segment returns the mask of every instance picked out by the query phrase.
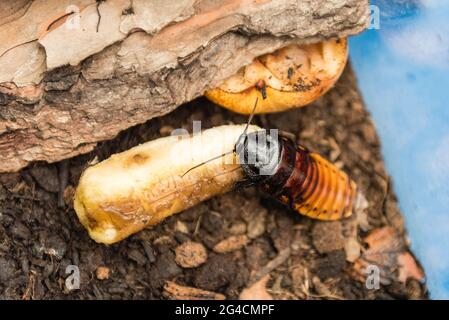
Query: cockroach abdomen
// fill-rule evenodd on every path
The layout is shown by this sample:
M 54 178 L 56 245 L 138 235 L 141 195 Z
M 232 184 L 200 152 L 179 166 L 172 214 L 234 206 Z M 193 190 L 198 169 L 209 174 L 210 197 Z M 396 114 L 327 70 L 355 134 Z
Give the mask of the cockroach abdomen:
M 335 220 L 345 217 L 349 217 L 352 213 L 352 207 L 356 193 L 356 184 L 350 180 L 347 174 L 316 153 L 309 152 L 306 148 L 296 145 L 293 139 L 283 134 L 280 135 L 275 148 L 280 159 L 269 175 L 263 175 L 256 164 L 246 163 L 246 155 L 250 154 L 257 158 L 271 158 L 267 153 L 267 149 L 263 143 L 259 146 L 248 143 L 249 137 L 255 138 L 256 133 L 250 133 L 247 139 L 242 140 L 242 145 L 238 149 L 241 153 L 240 157 L 245 160 L 242 166 L 248 180 L 258 185 L 263 190 L 273 197 L 288 205 L 294 210 L 305 216 L 321 220 Z
M 316 219 L 323 220 L 335 220 L 350 216 L 352 213 L 352 207 L 356 193 L 356 184 L 349 178 L 347 174 L 316 153 L 312 153 L 300 147 L 296 150 L 296 156 L 294 168 L 290 176 L 285 183 L 278 199 L 292 207 L 292 209 L 303 215 Z

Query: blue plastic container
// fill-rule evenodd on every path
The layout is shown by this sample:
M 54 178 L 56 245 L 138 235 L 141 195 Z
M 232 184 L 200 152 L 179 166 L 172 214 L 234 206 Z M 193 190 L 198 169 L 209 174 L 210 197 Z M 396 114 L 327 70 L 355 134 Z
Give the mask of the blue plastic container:
M 387 168 L 393 179 L 394 189 L 398 196 L 400 206 L 405 216 L 406 225 L 412 244 L 412 249 L 424 267 L 431 298 L 436 299 L 449 299 L 449 1 L 443 0 L 372 0 L 372 25 L 376 27 L 377 21 L 379 29 L 370 29 L 350 40 L 350 54 L 362 93 L 368 108 L 372 115 L 382 142 L 382 149 Z M 380 20 L 378 21 L 375 13 L 379 13 Z

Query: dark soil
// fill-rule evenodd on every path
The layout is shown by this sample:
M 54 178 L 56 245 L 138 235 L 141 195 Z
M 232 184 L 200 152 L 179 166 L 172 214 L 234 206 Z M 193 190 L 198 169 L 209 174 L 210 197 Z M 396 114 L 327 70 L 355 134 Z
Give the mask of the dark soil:
M 192 120 L 201 120 L 203 128 L 230 123 L 245 123 L 248 117 L 231 113 L 202 98 L 185 105 L 168 115 L 127 130 L 113 140 L 99 144 L 94 152 L 55 164 L 38 163 L 18 173 L 0 175 L 0 299 L 162 299 L 165 281 L 221 293 L 228 298 L 237 298 L 242 290 L 256 280 L 269 272 L 268 292 L 276 299 L 373 299 L 426 298 L 426 286 L 411 277 L 405 283 L 398 280 L 398 265 L 389 269 L 388 281 L 383 281 L 379 289 L 367 289 L 363 276 L 355 276 L 353 260 L 344 246 L 350 237 L 364 249 L 363 237 L 378 227 L 392 226 L 405 242 L 402 216 L 398 209 L 380 153 L 380 144 L 373 125 L 356 88 L 355 78 L 349 66 L 335 88 L 318 101 L 307 107 L 283 113 L 255 117 L 255 122 L 264 127 L 275 128 L 295 133 L 300 143 L 328 158 L 349 173 L 367 199 L 369 207 L 348 220 L 330 223 L 315 221 L 298 215 L 252 188 L 214 198 L 168 219 L 154 228 L 145 230 L 115 245 L 107 246 L 95 243 L 79 223 L 71 205 L 71 197 L 83 168 L 96 157 L 100 160 L 136 145 L 169 134 L 172 129 L 182 127 L 192 131 Z M 206 247 L 208 255 L 205 263 L 195 268 L 183 268 L 175 262 L 175 247 L 188 240 L 201 243 Z M 218 242 L 230 236 L 246 234 L 250 240 L 243 248 L 227 253 L 214 253 L 212 249 Z M 66 270 L 67 265 L 77 265 L 81 273 L 81 289 L 69 291 L 65 286 Z M 109 278 L 101 280 L 96 272 L 98 267 L 109 268 Z

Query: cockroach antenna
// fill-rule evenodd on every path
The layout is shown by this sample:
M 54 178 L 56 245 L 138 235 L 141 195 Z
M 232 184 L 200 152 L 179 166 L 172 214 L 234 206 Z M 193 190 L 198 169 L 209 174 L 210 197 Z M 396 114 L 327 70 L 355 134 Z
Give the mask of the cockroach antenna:
M 181 177 L 184 177 L 186 174 L 195 169 L 210 162 L 220 158 L 228 154 L 230 154 L 234 152 L 234 149 L 233 151 L 224 153 L 220 155 L 207 160 L 199 164 L 194 166 L 189 169 L 183 174 L 182 173 Z
M 236 150 L 236 147 L 237 145 L 243 137 L 245 137 L 250 124 L 252 120 L 255 113 L 256 108 L 258 103 L 258 97 L 256 97 L 255 103 L 253 108 L 250 114 L 245 128 L 243 132 L 239 137 L 237 140 L 237 143 L 235 144 L 233 152 L 237 151 Z
M 248 128 L 252 120 L 255 113 L 256 108 L 258 103 L 258 97 L 256 97 L 255 103 L 251 113 L 248 120 L 245 128 L 243 133 L 242 134 L 242 135 L 246 135 Z
M 258 102 L 258 97 L 256 97 L 255 103 L 252 111 L 249 117 L 244 130 L 242 134 L 239 137 L 236 144 L 235 143 L 234 148 L 232 151 L 224 153 L 220 155 L 207 160 L 203 162 L 188 169 L 185 173 L 180 176 L 184 177 L 186 174 L 195 169 L 210 162 L 230 154 L 234 153 L 236 150 L 236 146 L 240 139 L 246 135 L 248 129 L 254 115 Z

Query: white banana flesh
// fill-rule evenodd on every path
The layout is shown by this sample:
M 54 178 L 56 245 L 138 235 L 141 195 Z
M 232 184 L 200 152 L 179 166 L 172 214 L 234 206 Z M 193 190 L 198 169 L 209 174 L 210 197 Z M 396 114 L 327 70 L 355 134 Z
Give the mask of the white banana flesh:
M 227 125 L 209 129 L 193 135 L 164 137 L 142 144 L 122 153 L 116 154 L 105 160 L 86 169 L 81 177 L 75 194 L 74 207 L 80 221 L 95 241 L 107 244 L 115 243 L 149 226 L 155 225 L 167 217 L 182 211 L 216 195 L 230 191 L 238 181 L 244 177 L 236 155 L 232 152 L 239 137 L 244 131 L 245 125 Z M 189 169 L 210 159 L 226 153 L 227 155 L 206 163 L 185 174 Z M 260 130 L 258 126 L 249 126 L 248 132 Z

